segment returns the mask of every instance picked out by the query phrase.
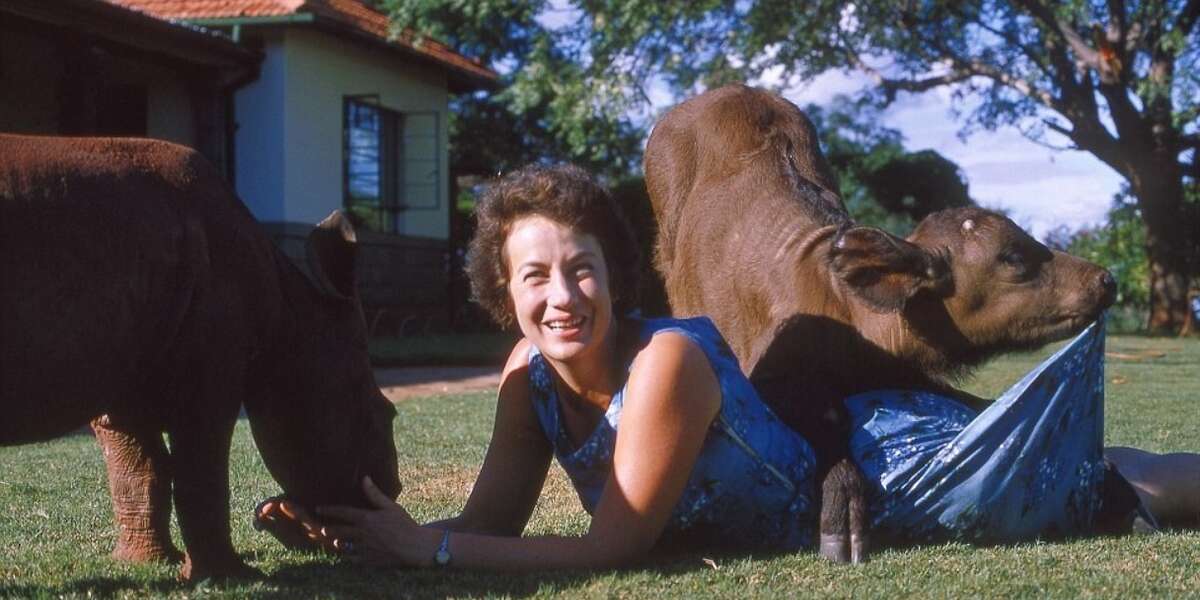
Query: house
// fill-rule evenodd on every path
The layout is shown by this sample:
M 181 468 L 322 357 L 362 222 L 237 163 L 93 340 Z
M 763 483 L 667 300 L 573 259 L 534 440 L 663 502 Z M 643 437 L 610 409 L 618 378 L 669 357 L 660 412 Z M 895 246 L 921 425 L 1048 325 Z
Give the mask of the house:
M 256 77 L 262 55 L 223 36 L 189 26 L 167 22 L 96 0 L 6 0 L 0 3 L 0 131 L 33 134 L 68 135 L 135 135 L 165 139 L 196 148 L 227 174 L 232 173 L 233 121 L 230 117 L 236 89 Z
M 450 95 L 495 86 L 497 74 L 435 41 L 391 35 L 387 16 L 359 0 L 106 0 L 5 0 L 0 12 L 20 12 L 24 20 L 38 6 L 58 16 L 53 19 L 72 51 L 48 50 L 43 55 L 62 56 L 63 72 L 44 86 L 61 101 L 57 113 L 72 114 L 79 103 L 68 81 L 85 71 L 105 89 L 85 113 L 121 122 L 122 127 L 23 127 L 12 120 L 45 121 L 33 114 L 4 118 L 13 105 L 32 105 L 26 97 L 0 105 L 0 130 L 57 133 L 121 133 L 164 138 L 197 147 L 224 167 L 238 194 L 289 255 L 302 263 L 304 235 L 334 209 L 345 208 L 358 225 L 360 246 L 359 287 L 372 322 L 445 322 L 460 299 L 451 298 L 452 256 L 449 245 L 451 218 L 448 118 Z M 202 62 L 186 69 L 161 68 L 139 81 L 137 90 L 77 62 L 97 38 L 110 47 L 146 48 L 147 62 Z M 222 110 L 196 100 L 197 76 L 164 83 L 177 74 L 204 66 Z M 7 65 L 18 82 L 42 67 L 24 60 L 25 53 L 0 46 L 0 65 Z M 103 12 L 112 24 L 98 27 L 90 19 Z M 191 125 L 180 115 L 192 111 Z

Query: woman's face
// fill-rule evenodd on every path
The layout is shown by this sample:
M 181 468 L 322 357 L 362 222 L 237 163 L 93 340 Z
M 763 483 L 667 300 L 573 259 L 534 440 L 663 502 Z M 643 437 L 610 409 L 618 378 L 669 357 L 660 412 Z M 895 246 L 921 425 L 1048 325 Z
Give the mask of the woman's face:
M 592 235 L 581 233 L 548 218 L 534 214 L 514 221 L 504 246 L 509 276 L 509 291 L 518 325 L 524 335 L 548 359 L 563 363 L 587 358 L 600 348 L 612 323 L 612 300 L 610 294 L 607 267 L 599 241 Z

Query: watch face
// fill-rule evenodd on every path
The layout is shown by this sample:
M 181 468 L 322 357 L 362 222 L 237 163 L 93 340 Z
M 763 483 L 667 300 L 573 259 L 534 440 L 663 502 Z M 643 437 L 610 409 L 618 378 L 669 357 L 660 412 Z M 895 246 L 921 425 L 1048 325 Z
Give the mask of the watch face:
M 434 558 L 436 563 L 440 566 L 444 566 L 450 563 L 451 556 L 448 550 L 440 549 L 435 554 Z

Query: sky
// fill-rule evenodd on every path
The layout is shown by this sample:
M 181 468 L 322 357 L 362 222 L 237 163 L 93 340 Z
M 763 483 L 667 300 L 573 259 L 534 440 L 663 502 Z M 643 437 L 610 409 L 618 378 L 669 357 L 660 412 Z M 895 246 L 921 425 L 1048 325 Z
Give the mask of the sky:
M 993 132 L 979 131 L 962 140 L 958 137 L 962 125 L 951 112 L 951 88 L 943 86 L 920 94 L 901 93 L 884 114 L 884 125 L 898 130 L 904 135 L 904 147 L 910 152 L 932 149 L 960 166 L 967 180 L 970 195 L 980 206 L 1002 209 L 1018 224 L 1040 239 L 1053 230 L 1064 226 L 1071 231 L 1102 224 L 1122 181 L 1116 173 L 1089 153 L 1077 151 L 1056 151 L 1028 140 L 1013 127 L 1004 127 Z M 853 72 L 829 71 L 798 86 L 784 90 L 783 96 L 799 105 L 814 104 L 827 106 L 836 95 L 852 95 L 871 83 L 865 75 Z M 551 8 L 538 18 L 549 28 L 559 27 L 580 17 L 564 0 L 551 0 Z M 650 112 L 661 114 L 676 102 L 663 82 L 651 82 L 647 93 L 654 105 Z M 766 71 L 749 83 L 774 84 L 780 82 L 782 70 Z M 1058 146 L 1066 146 L 1065 139 L 1057 136 L 1048 140 Z
M 1015 221 L 1040 238 L 1053 229 L 1063 226 L 1073 230 L 1102 223 L 1122 180 L 1113 170 L 1088 153 L 1077 151 L 1055 151 L 1026 139 L 1013 127 L 1001 128 L 994 132 L 979 131 L 964 140 L 957 137 L 962 125 L 951 113 L 951 89 L 938 88 L 921 94 L 901 93 L 885 113 L 885 125 L 903 132 L 905 149 L 912 151 L 933 149 L 959 165 L 967 178 L 970 196 L 981 206 L 1005 209 Z M 869 82 L 864 76 L 832 71 L 783 92 L 785 97 L 801 106 L 808 104 L 828 105 L 835 95 L 853 93 Z M 1065 145 L 1063 138 L 1058 138 L 1055 145 Z M 771 81 L 769 73 L 762 80 Z

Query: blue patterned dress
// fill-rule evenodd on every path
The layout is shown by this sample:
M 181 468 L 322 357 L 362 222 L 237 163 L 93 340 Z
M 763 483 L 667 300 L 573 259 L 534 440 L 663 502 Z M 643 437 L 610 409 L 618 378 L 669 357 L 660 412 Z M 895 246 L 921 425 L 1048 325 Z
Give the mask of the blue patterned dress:
M 685 488 L 663 533 L 663 541 L 679 538 L 706 545 L 793 550 L 810 546 L 816 516 L 813 511 L 813 476 L 815 461 L 811 446 L 798 434 L 786 426 L 766 407 L 740 369 L 729 348 L 708 318 L 647 320 L 635 318 L 622 322 L 638 328 L 638 348 L 644 347 L 655 334 L 670 331 L 685 335 L 705 353 L 721 387 L 722 401 Z M 531 398 L 544 434 L 552 445 L 556 457 L 570 478 L 585 509 L 592 514 L 611 472 L 613 455 L 625 393 L 624 387 L 614 396 L 603 418 L 587 439 L 576 449 L 559 420 L 559 405 L 552 370 L 535 347 L 529 357 Z
M 875 535 L 901 543 L 953 540 L 998 543 L 1089 533 L 1094 527 L 1104 499 L 1101 491 L 1107 474 L 1103 457 L 1103 371 L 1104 329 L 1102 321 L 1091 326 L 1023 378 L 980 414 L 952 399 L 926 392 L 883 390 L 851 396 L 845 402 L 852 420 L 851 455 L 875 489 L 871 510 Z M 817 519 L 812 504 L 814 460 L 810 445 L 771 414 L 741 372 L 735 359 L 709 319 L 635 320 L 642 346 L 657 332 L 678 331 L 696 342 L 708 357 L 722 389 L 722 406 L 663 537 L 685 534 L 701 543 L 791 549 L 809 547 Z M 530 356 L 531 392 L 542 429 L 590 514 L 610 473 L 624 390 L 616 395 L 603 419 L 582 446 L 574 449 L 558 419 L 558 405 L 551 369 L 534 348 Z
M 921 392 L 879 391 L 857 395 L 845 400 L 852 422 L 851 454 L 877 492 L 871 511 L 876 531 L 893 540 L 909 542 L 957 540 L 998 543 L 1087 533 L 1094 525 L 1102 500 L 1101 488 L 1106 472 L 1103 457 L 1103 376 L 1104 326 L 1098 321 L 1023 378 L 980 414 L 949 398 Z

